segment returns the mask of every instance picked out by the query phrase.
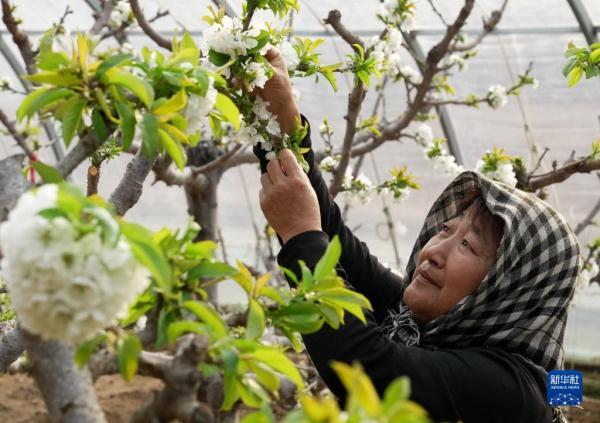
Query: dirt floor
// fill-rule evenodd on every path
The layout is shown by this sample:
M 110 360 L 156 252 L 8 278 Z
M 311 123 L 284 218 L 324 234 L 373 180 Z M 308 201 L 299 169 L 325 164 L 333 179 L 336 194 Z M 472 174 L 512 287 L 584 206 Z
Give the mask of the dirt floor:
M 132 414 L 146 399 L 150 397 L 153 391 L 161 388 L 162 383 L 155 379 L 139 376 L 129 383 L 124 382 L 119 375 L 102 376 L 96 384 L 96 388 L 101 406 L 105 413 L 110 423 L 122 423 L 127 422 Z M 39 393 L 31 378 L 23 374 L 0 376 L 0 423 L 44 423 L 48 422 L 45 408 Z M 600 400 L 586 397 L 583 404 L 583 408 L 569 407 L 565 409 L 567 417 L 570 423 L 596 423 L 600 421 Z
M 162 382 L 152 378 L 137 376 L 132 382 L 127 383 L 118 375 L 102 376 L 96 383 L 96 388 L 100 404 L 110 423 L 116 423 L 127 422 L 134 411 L 141 406 L 146 399 L 150 397 L 153 391 L 161 388 Z M 0 376 L 0 423 L 40 423 L 49 421 L 40 394 L 31 378 L 22 374 Z

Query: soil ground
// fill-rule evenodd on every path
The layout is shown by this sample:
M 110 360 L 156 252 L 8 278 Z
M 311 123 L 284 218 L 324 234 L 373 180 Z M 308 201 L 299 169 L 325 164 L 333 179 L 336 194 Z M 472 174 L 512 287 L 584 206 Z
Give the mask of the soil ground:
M 137 408 L 141 406 L 146 399 L 150 397 L 153 391 L 161 388 L 162 382 L 152 378 L 138 376 L 130 383 L 125 383 L 119 375 L 102 376 L 96 383 L 96 388 L 100 404 L 110 423 L 125 423 Z M 24 374 L 0 375 L 0 423 L 45 423 L 49 421 L 40 395 L 32 379 Z M 570 423 L 596 423 L 600 421 L 600 399 L 585 396 L 583 408 L 567 407 L 565 413 Z

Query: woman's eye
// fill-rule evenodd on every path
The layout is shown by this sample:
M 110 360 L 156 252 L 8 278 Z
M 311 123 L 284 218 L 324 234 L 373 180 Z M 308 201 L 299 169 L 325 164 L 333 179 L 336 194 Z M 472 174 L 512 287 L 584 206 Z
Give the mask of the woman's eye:
M 475 254 L 476 254 L 474 250 L 466 239 L 463 239 L 462 244 L 463 245 L 469 248 L 472 253 Z
M 442 231 L 446 231 L 450 229 L 449 228 L 446 224 L 442 224 L 441 229 Z

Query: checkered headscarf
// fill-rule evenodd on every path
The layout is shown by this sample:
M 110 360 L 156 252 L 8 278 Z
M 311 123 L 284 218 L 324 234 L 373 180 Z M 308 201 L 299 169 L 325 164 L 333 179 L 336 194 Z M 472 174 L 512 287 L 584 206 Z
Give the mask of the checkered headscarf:
M 542 372 L 563 368 L 564 360 L 562 347 L 568 307 L 572 297 L 581 260 L 577 239 L 561 215 L 536 196 L 488 179 L 480 174 L 470 171 L 462 173 L 449 184 L 432 206 L 412 251 L 406 270 L 406 276 L 403 283 L 405 289 L 411 281 L 419 253 L 431 237 L 439 232 L 441 224 L 457 214 L 465 192 L 471 188 L 479 188 L 486 207 L 505 222 L 504 231 L 494 263 L 478 288 L 446 313 L 419 328 L 408 308 L 401 301 L 399 312 L 392 311 L 384 323 L 390 338 L 405 344 L 435 348 L 459 348 L 481 346 L 497 347 L 514 354 Z

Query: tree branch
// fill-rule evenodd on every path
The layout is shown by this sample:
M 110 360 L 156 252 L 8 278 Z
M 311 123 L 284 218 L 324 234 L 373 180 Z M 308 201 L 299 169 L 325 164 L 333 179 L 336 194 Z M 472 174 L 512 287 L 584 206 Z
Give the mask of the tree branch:
M 62 176 L 66 178 L 69 175 L 85 160 L 100 147 L 102 143 L 93 130 L 90 130 L 80 138 L 78 142 L 65 156 L 56 166 L 57 169 Z
M 491 33 L 496 27 L 500 21 L 507 4 L 509 0 L 505 0 L 500 8 L 500 9 L 493 11 L 489 19 L 483 19 L 483 31 L 472 42 L 460 45 L 454 43 L 450 48 L 450 52 L 462 52 L 466 51 L 471 50 L 481 43 L 485 37 Z
M 5 113 L 0 108 L 0 120 L 17 143 L 22 150 L 23 150 L 29 159 L 35 160 L 36 156 L 35 154 L 27 144 L 26 140 L 26 136 L 22 133 L 18 132 L 13 122 L 9 120 Z
M 142 193 L 144 181 L 150 172 L 157 158 L 149 159 L 143 155 L 141 148 L 128 164 L 125 172 L 121 180 L 118 185 L 112 193 L 109 200 L 114 206 L 118 215 L 123 216 L 139 199 Z
M 596 170 L 600 170 L 600 159 L 593 159 L 585 158 L 568 164 L 545 174 L 530 176 L 528 183 L 524 186 L 532 192 L 534 192 L 544 187 L 564 181 L 574 174 L 579 173 L 589 173 Z
M 324 23 L 331 25 L 335 32 L 355 50 L 354 44 L 358 44 L 362 47 L 365 47 L 361 39 L 349 31 L 341 22 L 341 14 L 339 10 L 335 9 L 329 12 L 328 17 L 324 19 Z
M 13 41 L 17 46 L 26 66 L 27 73 L 32 74 L 36 72 L 35 58 L 36 54 L 33 50 L 28 35 L 19 29 L 17 20 L 13 17 L 13 8 L 8 0 L 2 0 L 2 5 L 3 21 L 7 29 L 12 36 Z
M 138 23 L 142 29 L 144 33 L 150 37 L 153 41 L 161 47 L 166 49 L 170 51 L 172 48 L 170 40 L 166 39 L 156 31 L 152 27 L 146 19 L 140 7 L 138 0 L 130 0 L 131 9 Z
M 574 231 L 575 235 L 579 235 L 586 227 L 593 224 L 595 216 L 600 212 L 600 198 L 599 198 L 595 205 L 585 219 L 577 225 Z
M 240 152 L 247 147 L 242 144 L 238 144 L 233 148 L 225 153 L 214 160 L 201 166 L 188 166 L 192 169 L 192 174 L 194 177 L 201 173 L 208 173 L 220 167 L 225 164 L 234 156 L 239 152 Z
M 0 322 L 0 373 L 4 373 L 15 360 L 20 357 L 24 350 L 24 349 L 20 333 L 15 320 Z

